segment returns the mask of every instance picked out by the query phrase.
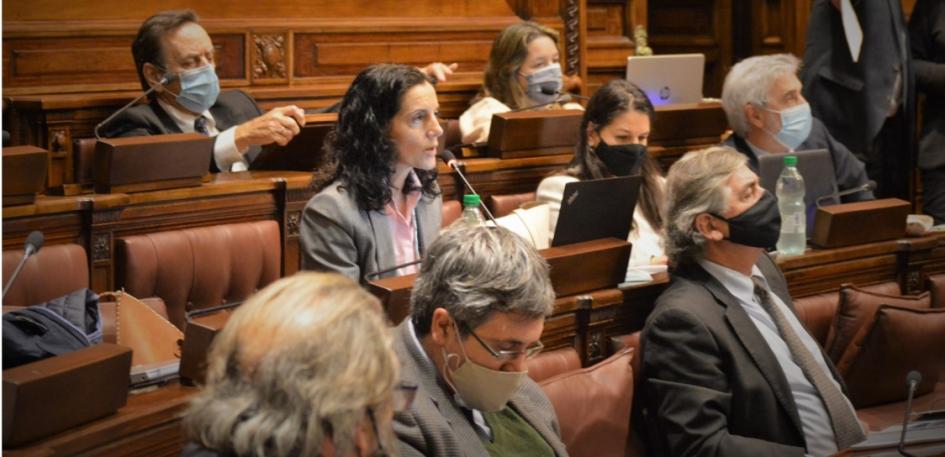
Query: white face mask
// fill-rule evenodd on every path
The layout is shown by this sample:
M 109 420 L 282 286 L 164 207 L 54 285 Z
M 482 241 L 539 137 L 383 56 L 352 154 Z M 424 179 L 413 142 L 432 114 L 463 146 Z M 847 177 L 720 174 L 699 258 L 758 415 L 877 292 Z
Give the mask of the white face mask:
M 473 362 L 466 354 L 455 320 L 452 324 L 462 351 L 463 363 L 455 370 L 450 368 L 450 361 L 460 359 L 459 354 L 447 354 L 445 348 L 441 349 L 444 360 L 444 379 L 454 390 L 468 407 L 485 412 L 494 412 L 502 410 L 518 389 L 528 371 L 514 372 L 497 371 L 487 368 Z
M 559 93 L 562 87 L 562 71 L 559 63 L 553 63 L 538 69 L 524 77 L 527 82 L 526 95 L 533 101 L 539 104 L 553 102 L 559 97 Z
M 766 111 L 779 114 L 781 123 L 781 126 L 778 132 L 773 134 L 765 130 L 769 135 L 792 152 L 808 138 L 812 127 L 812 117 L 810 104 L 806 102 L 795 106 L 778 111 L 763 107 Z

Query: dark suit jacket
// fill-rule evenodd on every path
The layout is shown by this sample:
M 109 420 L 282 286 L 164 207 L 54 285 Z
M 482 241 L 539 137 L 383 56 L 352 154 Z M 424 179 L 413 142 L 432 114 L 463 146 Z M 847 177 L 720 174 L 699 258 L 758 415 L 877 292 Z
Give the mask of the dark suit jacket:
M 404 381 L 419 386 L 416 398 L 409 410 L 394 415 L 394 430 L 399 442 L 400 455 L 404 457 L 428 456 L 433 457 L 490 457 L 468 416 L 455 402 L 452 395 L 446 391 L 431 363 L 426 361 L 425 354 L 411 341 L 410 328 L 405 321 L 395 329 L 394 349 L 402 365 L 401 377 Z M 509 406 L 519 413 L 548 443 L 558 457 L 564 457 L 568 455 L 560 436 L 560 430 L 553 406 L 539 386 L 528 377 L 509 402 Z
M 840 12 L 827 0 L 814 0 L 808 24 L 805 53 L 800 74 L 803 85 L 803 93 L 810 103 L 814 115 L 823 121 L 833 136 L 861 157 L 876 137 L 886 120 L 889 106 L 888 96 L 893 89 L 895 79 L 894 66 L 898 63 L 902 71 L 902 103 L 898 109 L 906 118 L 907 130 L 914 124 L 914 86 L 905 25 L 899 0 L 854 0 L 852 4 L 863 31 L 863 42 L 858 62 L 853 63 L 842 26 Z M 901 154 L 907 158 L 911 150 L 910 145 L 902 145 Z
M 183 133 L 170 115 L 161 108 L 157 101 L 152 100 L 149 104 L 134 106 L 118 116 L 102 128 L 102 136 L 108 138 Z M 223 131 L 259 116 L 262 112 L 250 96 L 239 90 L 228 90 L 220 93 L 215 104 L 210 108 L 210 112 L 213 116 L 218 130 Z M 250 165 L 261 150 L 260 146 L 252 146 L 245 155 Z M 211 159 L 210 166 L 212 172 L 218 172 L 215 161 Z
M 790 387 L 774 354 L 743 308 L 724 286 L 697 264 L 691 264 L 673 271 L 671 284 L 658 299 L 642 333 L 641 349 L 643 357 L 642 373 L 644 394 L 634 397 L 643 400 L 651 449 L 656 455 L 687 456 L 802 456 L 807 444 Z M 794 311 L 784 277 L 771 259 L 763 254 L 757 263 L 772 290 Z M 835 378 L 839 379 L 829 359 L 825 356 Z
M 851 153 L 846 147 L 831 136 L 824 124 L 815 117 L 813 121 L 811 132 L 808 137 L 796 150 L 827 149 L 832 157 L 838 190 L 842 191 L 864 185 L 869 181 L 864 164 Z M 759 168 L 759 162 L 757 157 L 745 140 L 734 133 L 723 144 L 737 150 L 749 158 L 749 167 L 757 173 Z M 842 197 L 842 202 L 849 202 L 875 199 L 872 192 L 865 191 Z
M 916 77 L 917 89 L 926 95 L 921 137 L 919 144 L 918 166 L 923 169 L 932 169 L 945 166 L 945 4 L 940 0 L 917 0 L 909 24 L 912 55 Z

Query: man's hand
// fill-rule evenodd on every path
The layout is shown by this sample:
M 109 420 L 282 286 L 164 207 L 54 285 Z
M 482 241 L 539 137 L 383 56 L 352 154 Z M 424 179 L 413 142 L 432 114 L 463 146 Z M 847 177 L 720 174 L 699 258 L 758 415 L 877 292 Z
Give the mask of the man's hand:
M 235 132 L 235 142 L 238 149 L 243 152 L 249 147 L 255 145 L 265 145 L 273 143 L 284 146 L 296 135 L 300 132 L 301 126 L 305 125 L 304 110 L 294 105 L 275 108 L 260 116 L 237 126 Z
M 419 69 L 428 76 L 434 78 L 438 82 L 443 82 L 447 80 L 448 76 L 452 75 L 454 71 L 458 68 L 458 63 L 454 63 L 447 65 L 440 62 L 435 62 Z

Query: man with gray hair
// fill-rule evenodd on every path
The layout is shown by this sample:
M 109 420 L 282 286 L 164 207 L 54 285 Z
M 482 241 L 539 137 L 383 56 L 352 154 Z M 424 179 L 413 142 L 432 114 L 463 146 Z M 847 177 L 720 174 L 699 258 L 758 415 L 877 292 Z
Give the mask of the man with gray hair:
M 781 223 L 775 198 L 760 186 L 758 178 L 747 166 L 747 157 L 726 146 L 688 153 L 670 169 L 667 179 L 667 202 L 664 240 L 672 269 L 670 285 L 659 298 L 643 329 L 641 346 L 643 379 L 641 395 L 652 449 L 656 455 L 789 456 L 830 455 L 864 439 L 864 433 L 833 364 L 797 319 L 783 274 L 765 252 L 778 238 Z
M 759 157 L 772 154 L 782 154 L 795 151 L 817 149 L 827 149 L 833 160 L 837 188 L 841 191 L 859 187 L 869 182 L 863 163 L 858 159 L 841 143 L 832 137 L 822 122 L 812 116 L 810 106 L 802 94 L 802 85 L 797 76 L 800 63 L 798 58 L 790 54 L 779 54 L 749 57 L 736 64 L 727 75 L 723 86 L 722 105 L 734 134 L 725 143 L 748 157 L 750 168 L 758 170 Z M 874 198 L 871 191 L 861 191 L 841 198 L 845 202 L 867 200 Z
M 545 319 L 552 311 L 554 296 L 546 263 L 533 248 L 515 234 L 503 228 L 455 226 L 442 233 L 430 247 L 413 289 L 411 314 L 395 331 L 394 348 L 402 364 L 402 382 L 419 385 L 413 407 L 395 415 L 394 430 L 399 440 L 401 456 L 491 456 L 500 455 L 567 456 L 554 410 L 545 394 L 527 375 L 526 360 L 538 354 L 543 347 L 540 341 Z

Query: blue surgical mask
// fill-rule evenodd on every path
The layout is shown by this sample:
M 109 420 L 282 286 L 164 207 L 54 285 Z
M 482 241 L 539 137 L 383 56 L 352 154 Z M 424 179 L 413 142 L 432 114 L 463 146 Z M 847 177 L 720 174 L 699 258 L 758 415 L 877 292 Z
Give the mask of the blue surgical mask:
M 179 74 L 180 86 L 180 93 L 176 95 L 176 100 L 182 106 L 193 113 L 199 114 L 205 112 L 215 103 L 220 92 L 220 87 L 218 78 L 215 72 L 214 66 L 211 64 L 196 69 L 184 71 Z
M 552 63 L 533 72 L 525 77 L 528 85 L 526 91 L 526 95 L 537 104 L 550 103 L 555 101 L 559 96 L 562 85 L 562 71 L 559 63 Z
M 781 123 L 781 128 L 774 136 L 777 140 L 791 151 L 793 151 L 807 139 L 811 131 L 812 125 L 812 118 L 811 109 L 809 103 L 806 102 L 780 111 L 776 111 L 764 108 L 769 111 L 780 115 Z

